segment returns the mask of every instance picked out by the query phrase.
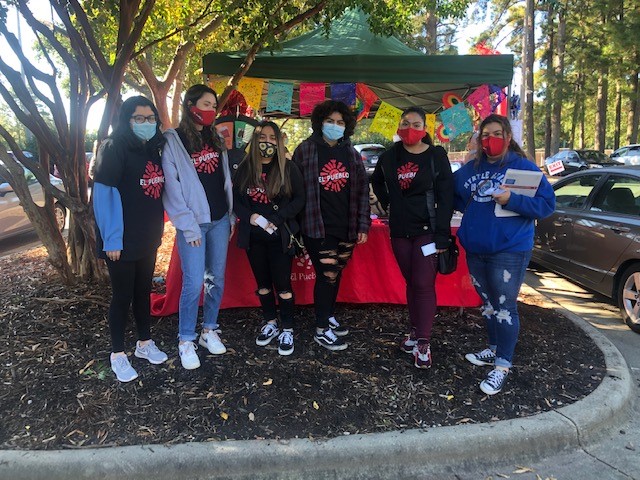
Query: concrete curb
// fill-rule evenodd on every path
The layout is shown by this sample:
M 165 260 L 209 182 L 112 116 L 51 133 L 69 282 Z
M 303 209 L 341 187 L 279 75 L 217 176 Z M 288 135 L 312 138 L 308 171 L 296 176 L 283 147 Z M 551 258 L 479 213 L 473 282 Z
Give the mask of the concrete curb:
M 626 362 L 618 350 L 608 339 L 580 317 L 568 311 L 529 287 L 523 285 L 523 291 L 539 295 L 547 299 L 547 307 L 556 309 L 583 329 L 604 353 L 608 374 L 595 391 L 584 399 L 563 408 L 526 418 L 483 424 L 347 436 L 320 441 L 301 439 L 282 441 L 255 440 L 184 444 L 173 446 L 160 445 L 121 447 L 75 451 L 0 451 L 0 478 L 16 480 L 29 479 L 120 479 L 129 478 L 162 480 L 179 478 L 200 479 L 294 479 L 303 478 L 326 479 L 374 479 L 407 477 L 411 475 L 451 475 L 455 472 L 471 471 L 500 464 L 535 460 L 564 450 L 581 447 L 601 437 L 626 420 L 634 396 L 634 386 Z

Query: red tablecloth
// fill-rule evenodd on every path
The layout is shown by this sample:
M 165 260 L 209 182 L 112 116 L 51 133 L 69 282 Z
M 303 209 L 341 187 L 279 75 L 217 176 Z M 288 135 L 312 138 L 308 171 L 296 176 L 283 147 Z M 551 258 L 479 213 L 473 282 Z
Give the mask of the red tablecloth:
M 338 302 L 357 303 L 379 303 L 406 304 L 406 285 L 398 267 L 391 248 L 388 226 L 374 220 L 367 243 L 356 246 L 352 258 L 344 270 L 338 297 Z M 225 287 L 221 308 L 242 307 L 255 307 L 260 305 L 255 293 L 256 284 L 247 259 L 246 253 L 237 247 L 235 237 L 229 247 L 226 272 Z M 482 303 L 470 281 L 464 251 L 461 247 L 457 271 L 450 275 L 438 275 L 436 284 L 437 302 L 439 306 L 458 306 L 465 307 L 478 306 Z M 166 295 L 152 294 L 151 301 L 151 311 L 153 316 L 165 316 L 177 313 L 181 287 L 181 270 L 179 256 L 175 244 L 166 279 Z M 312 304 L 315 273 L 309 257 L 294 258 L 292 280 L 296 303 L 300 305 Z

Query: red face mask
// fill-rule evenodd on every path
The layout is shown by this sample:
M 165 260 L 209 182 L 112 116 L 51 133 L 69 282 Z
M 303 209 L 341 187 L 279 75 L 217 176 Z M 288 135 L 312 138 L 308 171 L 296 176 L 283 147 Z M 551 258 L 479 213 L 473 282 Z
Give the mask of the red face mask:
M 409 145 L 414 145 L 420 142 L 424 138 L 426 134 L 425 130 L 420 130 L 409 127 L 410 128 L 398 129 L 397 134 L 401 139 L 404 144 Z
M 498 137 L 486 137 L 481 140 L 482 146 L 485 153 L 489 156 L 493 157 L 500 156 L 504 152 L 506 145 L 506 139 Z
M 202 110 L 195 106 L 191 106 L 189 110 L 192 118 L 194 122 L 203 126 L 208 126 L 212 125 L 215 119 L 216 114 L 216 110 Z

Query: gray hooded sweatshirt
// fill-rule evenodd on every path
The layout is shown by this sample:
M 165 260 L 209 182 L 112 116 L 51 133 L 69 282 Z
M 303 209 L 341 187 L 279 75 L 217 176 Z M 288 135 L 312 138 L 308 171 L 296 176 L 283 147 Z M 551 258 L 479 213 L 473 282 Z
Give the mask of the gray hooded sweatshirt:
M 187 242 L 194 242 L 202 237 L 199 225 L 211 222 L 211 214 L 205 191 L 194 166 L 191 158 L 177 133 L 174 129 L 169 129 L 164 132 L 166 143 L 163 148 L 162 157 L 162 166 L 165 178 L 163 201 L 164 208 L 175 228 L 182 231 Z M 231 177 L 227 151 L 222 150 L 222 162 L 224 178 L 224 188 L 228 206 L 228 212 L 231 224 L 235 223 L 236 216 L 233 212 L 233 197 Z

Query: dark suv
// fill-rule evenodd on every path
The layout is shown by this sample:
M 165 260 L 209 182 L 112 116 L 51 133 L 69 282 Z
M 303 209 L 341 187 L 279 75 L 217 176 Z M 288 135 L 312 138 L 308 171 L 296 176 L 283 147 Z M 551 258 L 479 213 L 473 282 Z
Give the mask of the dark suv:
M 378 144 L 374 144 L 371 143 L 367 144 L 361 144 L 353 145 L 360 155 L 364 165 L 366 171 L 369 176 L 373 173 L 379 157 L 386 149 L 385 145 Z
M 612 160 L 609 156 L 596 150 L 568 150 L 561 151 L 545 160 L 546 165 L 559 161 L 561 161 L 564 167 L 564 171 L 560 175 L 565 175 L 592 168 L 600 168 L 608 166 L 617 166 L 621 163 Z

